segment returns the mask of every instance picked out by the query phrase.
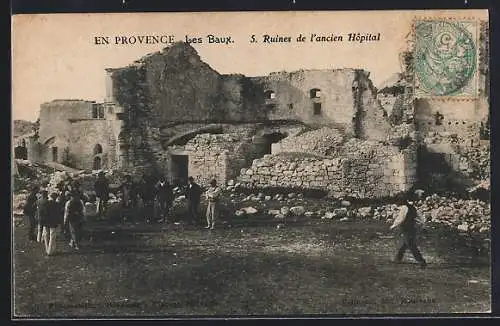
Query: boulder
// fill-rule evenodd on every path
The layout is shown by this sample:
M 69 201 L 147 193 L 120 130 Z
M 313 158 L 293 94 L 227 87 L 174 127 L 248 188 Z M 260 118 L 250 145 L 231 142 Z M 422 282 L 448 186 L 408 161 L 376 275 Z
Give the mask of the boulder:
M 334 217 L 341 218 L 346 217 L 347 215 L 347 208 L 344 207 L 336 209 L 333 211 Z
M 271 209 L 269 210 L 268 211 L 268 215 L 272 215 L 274 216 L 282 213 L 280 212 L 282 211 L 275 209 Z
M 294 193 L 290 193 L 286 196 L 290 199 L 292 199 L 296 197 L 296 194 Z
M 462 224 L 458 225 L 457 229 L 461 231 L 467 232 L 469 229 L 469 228 L 468 224 Z
M 259 211 L 256 208 L 252 207 L 246 207 L 241 209 L 243 211 L 247 214 L 255 214 Z
M 265 195 L 264 200 L 267 201 L 271 200 L 271 196 L 266 196 Z
M 290 212 L 296 216 L 302 216 L 305 212 L 305 208 L 302 206 L 297 206 L 290 208 Z
M 275 215 L 274 218 L 277 219 L 284 219 L 285 217 L 285 215 L 284 215 L 280 213 L 280 214 Z
M 324 216 L 322 217 L 328 219 L 333 219 L 335 216 L 336 215 L 332 212 L 326 212 Z
M 341 206 L 343 207 L 347 207 L 351 206 L 351 202 L 346 200 L 342 200 L 340 203 Z
M 304 213 L 304 216 L 309 217 L 310 217 L 314 216 L 314 212 L 308 211 Z
M 286 216 L 290 214 L 290 208 L 286 206 L 285 206 L 281 208 L 280 211 L 282 215 Z
M 227 184 L 229 186 L 234 186 L 235 184 L 234 179 L 233 181 L 232 179 L 228 181 Z
M 238 210 L 234 212 L 235 216 L 239 217 L 245 215 L 245 211 L 242 210 Z
M 358 209 L 358 215 L 362 217 L 367 217 L 371 216 L 372 212 L 372 208 L 368 206 L 369 207 L 362 207 Z

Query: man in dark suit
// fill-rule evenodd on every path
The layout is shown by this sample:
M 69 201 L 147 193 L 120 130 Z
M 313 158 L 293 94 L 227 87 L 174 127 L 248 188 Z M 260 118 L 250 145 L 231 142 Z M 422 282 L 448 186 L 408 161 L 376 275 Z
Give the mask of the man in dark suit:
M 199 208 L 202 191 L 201 187 L 195 182 L 193 177 L 188 177 L 188 183 L 186 191 L 186 196 L 188 207 L 188 217 L 191 223 L 196 224 L 200 222 Z

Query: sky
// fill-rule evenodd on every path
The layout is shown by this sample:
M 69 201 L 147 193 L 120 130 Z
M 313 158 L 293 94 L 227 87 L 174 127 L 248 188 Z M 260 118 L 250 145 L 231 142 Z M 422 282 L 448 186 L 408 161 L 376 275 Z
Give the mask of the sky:
M 176 41 L 183 41 L 187 37 L 202 37 L 203 44 L 192 44 L 204 61 L 221 74 L 240 73 L 249 76 L 266 75 L 274 71 L 310 69 L 362 68 L 370 72 L 370 77 L 376 86 L 400 70 L 399 53 L 406 48 L 406 39 L 411 32 L 412 20 L 420 16 L 458 16 L 457 11 L 384 11 L 345 11 L 341 12 L 288 12 L 188 13 L 64 14 L 17 15 L 12 18 L 12 118 L 34 121 L 38 118 L 40 104 L 55 99 L 83 99 L 101 101 L 105 98 L 105 68 L 115 68 L 125 66 L 149 53 L 161 50 L 169 44 L 115 44 L 115 37 L 127 37 L 143 35 L 173 36 Z M 380 40 L 360 43 L 347 41 L 349 33 L 380 35 Z M 340 34 L 343 38 L 343 42 L 310 42 L 311 34 L 328 36 Z M 291 37 L 292 42 L 272 43 L 262 43 L 263 35 Z M 207 44 L 207 38 L 209 34 L 225 39 L 229 35 L 234 43 L 226 44 Z M 95 36 L 109 38 L 110 44 L 103 45 L 96 44 Z M 468 11 L 467 16 L 485 17 L 486 11 Z M 306 37 L 306 42 L 295 42 L 300 33 Z M 250 43 L 252 33 L 256 36 L 257 43 Z

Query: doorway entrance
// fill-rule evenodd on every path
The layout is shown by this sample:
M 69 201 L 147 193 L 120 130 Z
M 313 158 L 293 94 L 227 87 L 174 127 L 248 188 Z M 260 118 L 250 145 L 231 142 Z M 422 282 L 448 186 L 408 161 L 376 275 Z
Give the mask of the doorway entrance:
M 188 166 L 189 162 L 188 155 L 171 155 L 171 161 L 170 170 L 171 174 L 170 175 L 172 185 L 184 185 L 187 183 L 189 175 Z
M 52 147 L 52 161 L 54 162 L 58 162 L 58 148 L 56 147 Z
M 93 170 L 99 170 L 101 169 L 102 161 L 100 157 L 98 156 L 97 155 L 94 159 L 93 166 Z

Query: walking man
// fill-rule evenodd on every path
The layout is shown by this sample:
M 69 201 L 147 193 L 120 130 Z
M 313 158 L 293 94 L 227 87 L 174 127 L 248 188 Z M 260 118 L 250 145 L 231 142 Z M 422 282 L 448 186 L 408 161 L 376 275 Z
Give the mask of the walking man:
M 199 208 L 201 196 L 202 191 L 200 186 L 195 182 L 193 177 L 190 176 L 188 179 L 188 185 L 186 191 L 186 196 L 188 207 L 188 217 L 191 223 L 195 224 L 199 223 Z
M 37 223 L 36 219 L 37 209 L 37 194 L 39 190 L 39 186 L 34 186 L 31 191 L 27 199 L 23 208 L 23 213 L 29 228 L 28 233 L 28 237 L 30 241 L 36 241 L 36 237 Z
M 81 230 L 83 225 L 84 211 L 84 205 L 80 197 L 79 192 L 75 191 L 71 193 L 71 199 L 66 203 L 65 207 L 64 224 L 68 224 L 71 237 L 69 245 L 77 250 L 80 248 L 79 244 L 81 237 Z
M 109 183 L 103 171 L 100 171 L 97 179 L 95 183 L 94 188 L 97 198 L 97 218 L 102 219 L 105 213 L 107 207 L 107 203 L 109 198 Z
M 400 208 L 399 214 L 390 228 L 391 230 L 399 228 L 399 231 L 401 239 L 401 244 L 395 258 L 395 262 L 397 263 L 401 262 L 406 250 L 410 250 L 415 259 L 423 269 L 427 266 L 426 262 L 416 244 L 418 214 L 411 197 L 408 195 L 405 199 L 402 206 Z M 422 193 L 417 193 L 415 197 L 420 197 Z
M 210 186 L 206 192 L 206 196 L 208 203 L 206 215 L 207 222 L 207 226 L 205 228 L 214 230 L 215 226 L 215 222 L 218 211 L 218 206 L 221 189 L 217 185 L 215 178 L 210 182 Z

